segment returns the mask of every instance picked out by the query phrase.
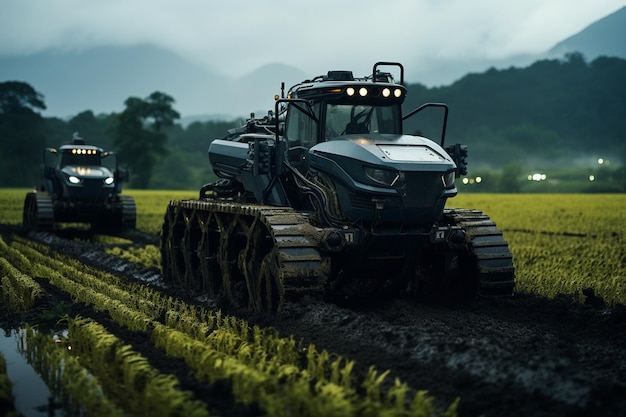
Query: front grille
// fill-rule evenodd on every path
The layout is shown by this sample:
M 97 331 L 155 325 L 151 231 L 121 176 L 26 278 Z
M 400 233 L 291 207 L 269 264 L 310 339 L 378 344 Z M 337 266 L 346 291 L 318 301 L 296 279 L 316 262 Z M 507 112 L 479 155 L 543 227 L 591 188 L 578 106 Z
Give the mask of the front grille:
M 352 207 L 358 209 L 374 210 L 376 207 L 376 202 L 373 200 L 380 200 L 384 204 L 384 208 L 388 209 L 391 208 L 400 208 L 403 206 L 402 201 L 400 197 L 389 197 L 379 198 L 375 197 L 370 194 L 363 194 L 349 193 L 349 199 Z

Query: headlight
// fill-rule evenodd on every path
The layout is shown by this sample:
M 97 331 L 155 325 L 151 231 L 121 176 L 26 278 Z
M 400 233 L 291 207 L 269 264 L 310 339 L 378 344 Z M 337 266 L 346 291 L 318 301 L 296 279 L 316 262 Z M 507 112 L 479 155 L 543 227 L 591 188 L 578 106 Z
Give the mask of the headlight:
M 456 176 L 456 172 L 454 171 L 450 171 L 446 173 L 442 176 L 443 187 L 447 188 L 452 188 L 454 185 Z
M 104 181 L 105 184 L 109 185 L 113 183 L 114 182 L 114 178 L 112 177 L 107 177 Z
M 397 171 L 393 170 L 382 169 L 369 167 L 364 167 L 365 175 L 371 180 L 379 184 L 387 186 L 393 187 L 401 177 L 401 173 Z
M 68 178 L 69 182 L 73 184 L 77 184 L 81 183 L 81 179 L 75 176 L 69 176 Z

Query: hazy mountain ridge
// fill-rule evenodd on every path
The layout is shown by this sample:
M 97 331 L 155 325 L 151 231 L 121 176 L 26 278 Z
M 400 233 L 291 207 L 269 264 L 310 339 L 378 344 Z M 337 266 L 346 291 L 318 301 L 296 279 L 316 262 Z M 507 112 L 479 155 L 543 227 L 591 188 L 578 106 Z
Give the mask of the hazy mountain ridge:
M 600 56 L 609 56 L 626 58 L 626 28 L 626 5 L 619 10 L 595 22 L 580 32 L 558 43 L 548 51 L 548 56 L 561 56 L 570 52 L 581 52 L 588 60 L 592 60 Z
M 43 112 L 44 116 L 68 117 L 90 109 L 97 114 L 123 111 L 125 99 L 131 96 L 144 97 L 157 90 L 168 94 L 176 100 L 175 107 L 183 116 L 194 116 L 200 114 L 212 114 L 216 117 L 228 118 L 242 115 L 243 109 L 242 103 L 272 103 L 274 95 L 279 93 L 281 80 L 297 82 L 303 76 L 301 70 L 282 64 L 268 64 L 239 79 L 232 78 L 189 62 L 172 52 L 150 45 L 123 47 L 102 47 L 81 51 L 60 52 L 51 51 L 20 57 L 0 57 L 0 81 L 25 81 L 43 94 L 48 110 Z M 264 110 L 264 105 L 248 111 Z
M 201 119 L 246 117 L 251 111 L 261 115 L 271 108 L 274 94 L 280 94 L 280 85 L 284 80 L 286 88 L 302 80 L 320 74 L 309 74 L 291 66 L 280 63 L 265 64 L 244 76 L 236 78 L 191 63 L 173 52 L 150 45 L 122 47 L 102 47 L 81 51 L 50 51 L 19 57 L 0 57 L 0 82 L 14 80 L 27 82 L 44 95 L 44 101 L 48 107 L 43 116 L 69 117 L 89 109 L 97 114 L 123 111 L 125 99 L 131 96 L 144 97 L 157 90 L 172 96 L 176 101 L 174 107 L 186 118 Z M 431 62 L 420 65 L 405 61 L 406 79 L 409 83 L 419 83 L 429 86 L 451 84 L 468 73 L 482 72 L 490 68 L 523 67 L 541 59 L 557 57 L 569 52 L 580 51 L 589 60 L 601 55 L 606 55 L 626 58 L 626 44 L 621 40 L 626 39 L 626 6 L 554 46 L 543 55 L 511 57 L 505 61 L 468 60 L 449 62 Z

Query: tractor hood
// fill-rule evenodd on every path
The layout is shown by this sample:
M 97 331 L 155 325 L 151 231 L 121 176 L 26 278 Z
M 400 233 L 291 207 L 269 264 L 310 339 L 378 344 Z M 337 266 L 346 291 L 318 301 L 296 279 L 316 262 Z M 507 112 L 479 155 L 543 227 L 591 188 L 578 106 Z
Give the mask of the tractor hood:
M 444 173 L 457 169 L 454 161 L 440 145 L 424 137 L 416 136 L 387 134 L 389 135 L 346 135 L 338 137 L 331 141 L 320 143 L 310 149 L 310 163 L 312 168 L 326 171 L 329 167 L 328 162 L 332 159 L 336 164 L 335 168 L 350 172 L 349 176 L 355 180 L 362 178 L 359 171 L 368 166 L 381 169 L 389 169 L 401 172 L 439 172 Z
M 447 199 L 458 194 L 455 184 L 456 164 L 442 147 L 429 139 L 417 136 L 399 135 L 366 135 L 345 135 L 334 140 L 317 144 L 309 150 L 309 166 L 312 171 L 329 176 L 333 180 L 344 216 L 348 218 L 408 225 L 417 222 L 430 223 L 440 215 Z

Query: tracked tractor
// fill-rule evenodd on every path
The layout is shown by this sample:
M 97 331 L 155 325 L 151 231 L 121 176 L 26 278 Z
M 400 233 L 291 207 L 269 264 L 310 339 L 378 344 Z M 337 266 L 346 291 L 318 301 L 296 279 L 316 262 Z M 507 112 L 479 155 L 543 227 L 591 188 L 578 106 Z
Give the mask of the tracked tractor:
M 402 106 L 407 94 L 402 64 L 383 62 L 375 63 L 371 74 L 358 79 L 349 71 L 334 71 L 302 82 L 275 96 L 274 108 L 261 118 L 250 117 L 244 125 L 209 143 L 208 158 L 218 181 L 202 186 L 198 199 L 170 201 L 164 218 L 161 246 L 164 279 L 189 291 L 246 308 L 272 312 L 279 310 L 285 300 L 314 294 L 337 303 L 366 304 L 401 296 L 446 303 L 467 303 L 479 296 L 511 296 L 514 288 L 514 268 L 507 242 L 488 215 L 476 210 L 446 208 L 446 201 L 457 194 L 456 179 L 467 173 L 467 147 L 461 144 L 445 145 L 448 108 L 444 103 L 427 103 L 403 115 Z M 403 131 L 410 120 L 434 109 L 438 115 L 438 137 L 433 139 Z
M 85 143 L 86 142 L 75 133 L 71 144 L 62 145 L 58 149 L 46 148 L 43 152 L 43 161 L 40 174 L 41 184 L 26 195 L 23 211 L 23 225 L 26 229 L 39 230 L 51 230 L 62 223 L 88 223 L 98 231 L 118 232 L 125 228 L 134 228 L 136 224 L 136 209 L 134 199 L 129 196 L 122 196 L 122 182 L 128 178 L 128 171 L 118 168 L 116 154 Z

